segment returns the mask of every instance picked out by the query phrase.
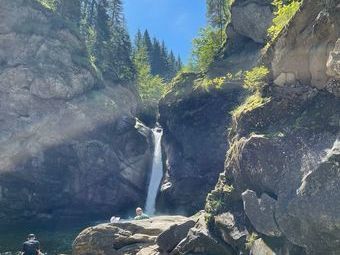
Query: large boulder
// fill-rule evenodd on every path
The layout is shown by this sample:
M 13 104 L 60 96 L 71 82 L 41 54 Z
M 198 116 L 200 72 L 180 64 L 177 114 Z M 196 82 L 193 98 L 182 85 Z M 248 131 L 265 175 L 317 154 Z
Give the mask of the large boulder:
M 77 30 L 77 26 L 59 13 L 47 9 L 35 0 L 1 0 L 0 8 L 0 110 L 0 221 L 36 217 L 49 218 L 55 216 L 79 217 L 88 215 L 107 216 L 116 211 L 122 211 L 128 207 L 143 204 L 145 199 L 148 171 L 152 156 L 151 131 L 135 128 L 135 114 L 140 102 L 133 84 L 114 84 L 109 81 L 99 79 L 88 58 L 85 46 Z
M 281 232 L 277 225 L 275 221 L 275 212 L 276 200 L 272 198 L 265 193 L 262 194 L 260 200 L 254 191 L 248 190 L 242 194 L 242 198 L 244 202 L 244 208 L 245 212 L 252 224 L 255 228 L 257 232 L 262 233 L 268 236 L 272 236 L 277 237 L 281 236 Z
M 171 226 L 157 237 L 156 242 L 161 252 L 170 252 L 176 247 L 178 243 L 186 237 L 190 229 L 195 226 L 196 221 L 194 220 L 196 219 L 191 219 L 181 224 L 176 224 Z
M 267 31 L 272 23 L 274 9 L 271 0 L 235 0 L 231 7 L 231 20 L 226 29 L 227 39 L 225 44 L 220 51 L 211 65 L 211 70 L 215 73 L 222 75 L 226 72 L 235 73 L 251 69 L 259 60 L 262 56 L 262 50 L 267 40 Z
M 183 226 L 187 226 L 192 224 L 192 219 L 180 216 L 160 216 L 151 219 L 136 221 L 130 221 L 111 224 L 103 224 L 88 228 L 81 232 L 75 240 L 73 244 L 73 255 L 122 255 L 133 254 L 148 255 L 159 254 L 160 247 L 155 244 L 157 236 L 161 236 L 157 243 L 160 243 L 164 249 L 163 245 L 167 245 L 162 239 L 162 234 L 168 236 L 171 230 L 171 234 L 174 238 L 173 231 L 177 229 L 181 232 L 183 231 Z M 186 228 L 184 232 L 180 235 L 184 238 L 190 229 Z M 175 240 L 175 246 L 182 240 Z
M 231 246 L 225 243 L 220 239 L 210 232 L 206 223 L 205 214 L 202 214 L 199 218 L 195 226 L 189 230 L 187 235 L 175 248 L 170 254 L 171 255 L 189 254 L 220 255 L 231 255 L 235 253 Z
M 257 239 L 252 246 L 250 251 L 250 255 L 275 255 L 278 253 L 276 253 L 261 239 Z
M 237 212 L 233 212 L 233 213 L 229 211 L 216 216 L 214 220 L 216 228 L 215 231 L 220 236 L 223 241 L 233 247 L 235 251 L 244 249 L 244 244 L 246 243 L 249 233 L 246 227 L 244 214 Z
M 234 31 L 243 36 L 249 38 L 255 42 L 261 44 L 265 42 L 267 38 L 267 31 L 268 27 L 272 24 L 273 14 L 273 9 L 271 5 L 271 1 L 235 1 L 235 3 L 232 7 L 231 13 L 232 13 L 231 21 Z

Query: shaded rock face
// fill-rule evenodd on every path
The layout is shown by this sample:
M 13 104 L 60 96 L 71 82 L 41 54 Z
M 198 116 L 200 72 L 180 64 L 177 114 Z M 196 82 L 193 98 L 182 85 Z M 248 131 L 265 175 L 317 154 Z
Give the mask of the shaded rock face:
M 229 113 L 240 100 L 241 93 L 242 89 L 237 86 L 232 85 L 228 90 L 222 91 L 207 92 L 200 89 L 177 96 L 175 92 L 171 92 L 161 100 L 159 108 L 160 114 L 160 123 L 164 130 L 162 143 L 165 159 L 165 167 L 166 173 L 158 200 L 158 206 L 161 211 L 174 212 L 192 214 L 203 208 L 206 195 L 210 189 L 214 186 L 218 178 L 218 174 L 223 168 L 225 153 L 227 148 L 226 137 L 226 128 L 230 121 Z M 198 76 L 192 75 L 187 75 L 178 84 L 178 90 L 191 90 Z
M 227 185 L 234 187 L 226 211 L 233 214 L 245 213 L 249 221 L 245 225 L 248 231 L 257 233 L 261 239 L 248 244 L 251 254 L 339 254 L 339 204 L 340 188 L 339 170 L 340 100 L 336 92 L 339 80 L 336 74 L 337 67 L 336 54 L 339 35 L 339 20 L 338 1 L 327 1 L 327 6 L 320 2 L 306 0 L 299 11 L 274 44 L 265 59 L 270 59 L 273 73 L 273 82 L 264 89 L 261 96 L 270 99 L 263 105 L 242 114 L 234 119 L 229 139 L 231 143 L 225 166 L 225 180 L 220 180 L 219 186 Z M 226 223 L 222 225 L 218 214 L 211 223 L 218 234 Z M 243 202 L 243 209 L 233 212 L 234 205 Z M 286 78 L 293 82 L 275 83 Z M 243 250 L 242 245 L 237 245 L 237 250 Z M 330 80 L 333 90 L 329 89 Z M 278 79 L 281 74 L 285 76 Z
M 37 1 L 3 0 L 0 4 L 0 16 L 2 21 L 0 25 L 0 187 L 0 220 L 8 220 L 27 217 L 82 216 L 89 214 L 104 215 L 123 210 L 130 206 L 143 204 L 145 194 L 147 173 L 152 156 L 150 134 L 146 129 L 136 130 L 134 115 L 138 107 L 138 99 L 133 85 L 112 84 L 108 81 L 100 81 L 87 59 L 85 48 L 75 28 L 61 16 L 45 9 Z
M 275 204 L 276 200 L 272 198 L 265 193 L 264 192 L 259 200 L 256 194 L 254 191 L 247 190 L 242 194 L 242 198 L 244 202 L 244 209 L 247 216 L 257 231 L 264 234 L 268 236 L 275 236 L 280 237 L 281 233 L 275 221 L 274 216 L 274 212 Z
M 231 152 L 226 169 L 237 192 L 241 193 L 248 189 L 253 190 L 243 194 L 244 209 L 252 225 L 258 233 L 268 236 L 278 236 L 282 235 L 292 243 L 305 248 L 308 254 L 336 254 L 339 248 L 336 236 L 340 233 L 337 229 L 339 209 L 336 202 L 339 197 L 338 171 L 339 167 L 338 148 L 339 123 L 336 121 L 340 107 L 339 100 L 326 92 L 319 92 L 310 99 L 294 98 L 301 102 L 297 105 L 295 100 L 276 99 L 264 107 L 244 116 L 238 125 L 239 130 L 243 137 L 236 141 L 239 150 Z M 269 118 L 266 116 L 273 116 L 273 112 L 277 113 L 275 118 Z M 256 123 L 250 123 L 250 119 L 257 119 Z M 251 132 L 259 133 L 263 135 L 255 135 Z M 262 115 L 266 119 L 260 119 Z

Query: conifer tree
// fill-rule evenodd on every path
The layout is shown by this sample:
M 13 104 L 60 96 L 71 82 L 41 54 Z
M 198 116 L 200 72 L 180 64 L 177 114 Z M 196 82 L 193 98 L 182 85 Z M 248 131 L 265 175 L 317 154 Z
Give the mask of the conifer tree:
M 224 30 L 225 26 L 226 26 L 230 19 L 231 14 L 230 13 L 230 8 L 232 1 L 233 0 L 206 0 L 207 8 L 207 17 L 210 25 L 214 28 L 215 28 L 219 29 L 220 37 L 220 43 L 222 44 L 225 31 Z
M 155 38 L 151 39 L 148 31 L 147 30 L 142 34 L 139 30 L 135 36 L 134 47 L 134 56 L 137 50 L 141 48 L 141 44 L 144 47 L 147 54 L 148 60 L 150 67 L 151 74 L 155 76 L 158 75 L 167 81 L 171 80 L 181 68 L 182 63 L 178 63 L 177 60 L 172 51 L 169 53 L 164 41 L 161 43 Z
M 151 66 L 152 74 L 155 75 L 160 75 L 161 73 L 161 58 L 160 60 L 161 52 L 161 47 L 159 42 L 155 37 L 153 40 L 153 50 L 151 60 Z
M 108 0 L 100 0 L 96 7 L 96 17 L 95 21 L 94 28 L 96 32 L 96 38 L 93 51 L 95 58 L 95 62 L 96 66 L 100 69 L 105 78 L 109 78 L 110 74 L 112 74 L 112 70 L 110 42 L 111 38 L 111 33 L 109 25 L 109 17 L 107 12 L 108 4 Z
M 150 61 L 152 62 L 152 57 L 153 47 L 150 36 L 148 30 L 145 30 L 143 37 L 144 42 L 146 49 L 149 60 Z
M 81 10 L 82 14 L 81 25 L 81 33 L 85 40 L 90 58 L 90 60 L 102 74 L 104 78 L 116 81 L 126 81 L 133 79 L 134 73 L 132 60 L 131 59 L 132 51 L 130 39 L 125 26 L 123 11 L 123 6 L 121 0 L 81 0 Z

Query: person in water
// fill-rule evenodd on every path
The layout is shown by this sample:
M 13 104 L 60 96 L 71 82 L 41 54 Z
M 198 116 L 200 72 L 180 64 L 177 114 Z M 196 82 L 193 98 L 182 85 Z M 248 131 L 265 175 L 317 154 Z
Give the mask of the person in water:
M 36 238 L 34 234 L 29 234 L 26 241 L 23 243 L 22 252 L 21 254 L 24 255 L 38 255 L 42 254 L 40 251 L 40 243 Z
M 133 219 L 138 220 L 149 219 L 149 216 L 147 214 L 143 213 L 143 212 L 142 208 L 138 207 L 137 209 L 136 207 L 136 217 Z

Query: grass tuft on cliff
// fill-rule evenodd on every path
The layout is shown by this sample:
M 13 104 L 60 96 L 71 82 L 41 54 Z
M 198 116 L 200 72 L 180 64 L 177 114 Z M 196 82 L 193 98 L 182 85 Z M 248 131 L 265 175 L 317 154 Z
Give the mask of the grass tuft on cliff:
M 233 196 L 234 188 L 233 186 L 228 184 L 227 180 L 224 174 L 222 173 L 214 190 L 209 193 L 206 200 L 205 210 L 207 213 L 208 217 L 206 217 L 206 220 L 209 221 L 215 216 L 228 210 L 229 207 L 233 200 Z
M 249 235 L 247 237 L 245 247 L 246 245 L 246 248 L 248 251 L 251 250 L 251 249 L 255 243 L 256 240 L 259 239 L 259 236 L 255 233 L 254 232 Z
M 270 72 L 268 68 L 264 66 L 255 67 L 249 71 L 245 72 L 244 77 L 244 81 L 243 86 L 248 90 L 254 94 L 248 96 L 245 100 L 243 104 L 234 109 L 231 113 L 235 118 L 239 118 L 243 114 L 251 111 L 257 108 L 261 107 L 269 102 L 270 102 L 270 98 L 262 97 L 262 90 L 268 83 L 268 77 Z
M 47 9 L 52 10 L 50 11 L 55 11 L 57 6 L 56 5 L 56 0 L 35 0 L 38 2 L 44 7 Z
M 270 39 L 272 43 L 278 36 L 283 29 L 287 26 L 289 22 L 294 16 L 299 9 L 302 1 L 292 0 L 287 1 L 279 0 L 273 0 L 273 4 L 277 9 L 276 13 L 275 11 L 275 16 L 273 20 L 273 24 L 268 30 L 268 35 Z
M 244 87 L 254 92 L 255 91 L 260 91 L 268 82 L 268 76 L 270 72 L 268 68 L 264 66 L 257 66 L 259 67 L 254 67 L 252 70 L 245 72 L 244 79 Z
M 272 99 L 263 97 L 262 96 L 259 92 L 256 92 L 256 93 L 246 98 L 245 102 L 232 111 L 232 115 L 237 118 L 238 118 L 243 114 L 252 111 L 257 108 L 261 107 L 268 103 Z

